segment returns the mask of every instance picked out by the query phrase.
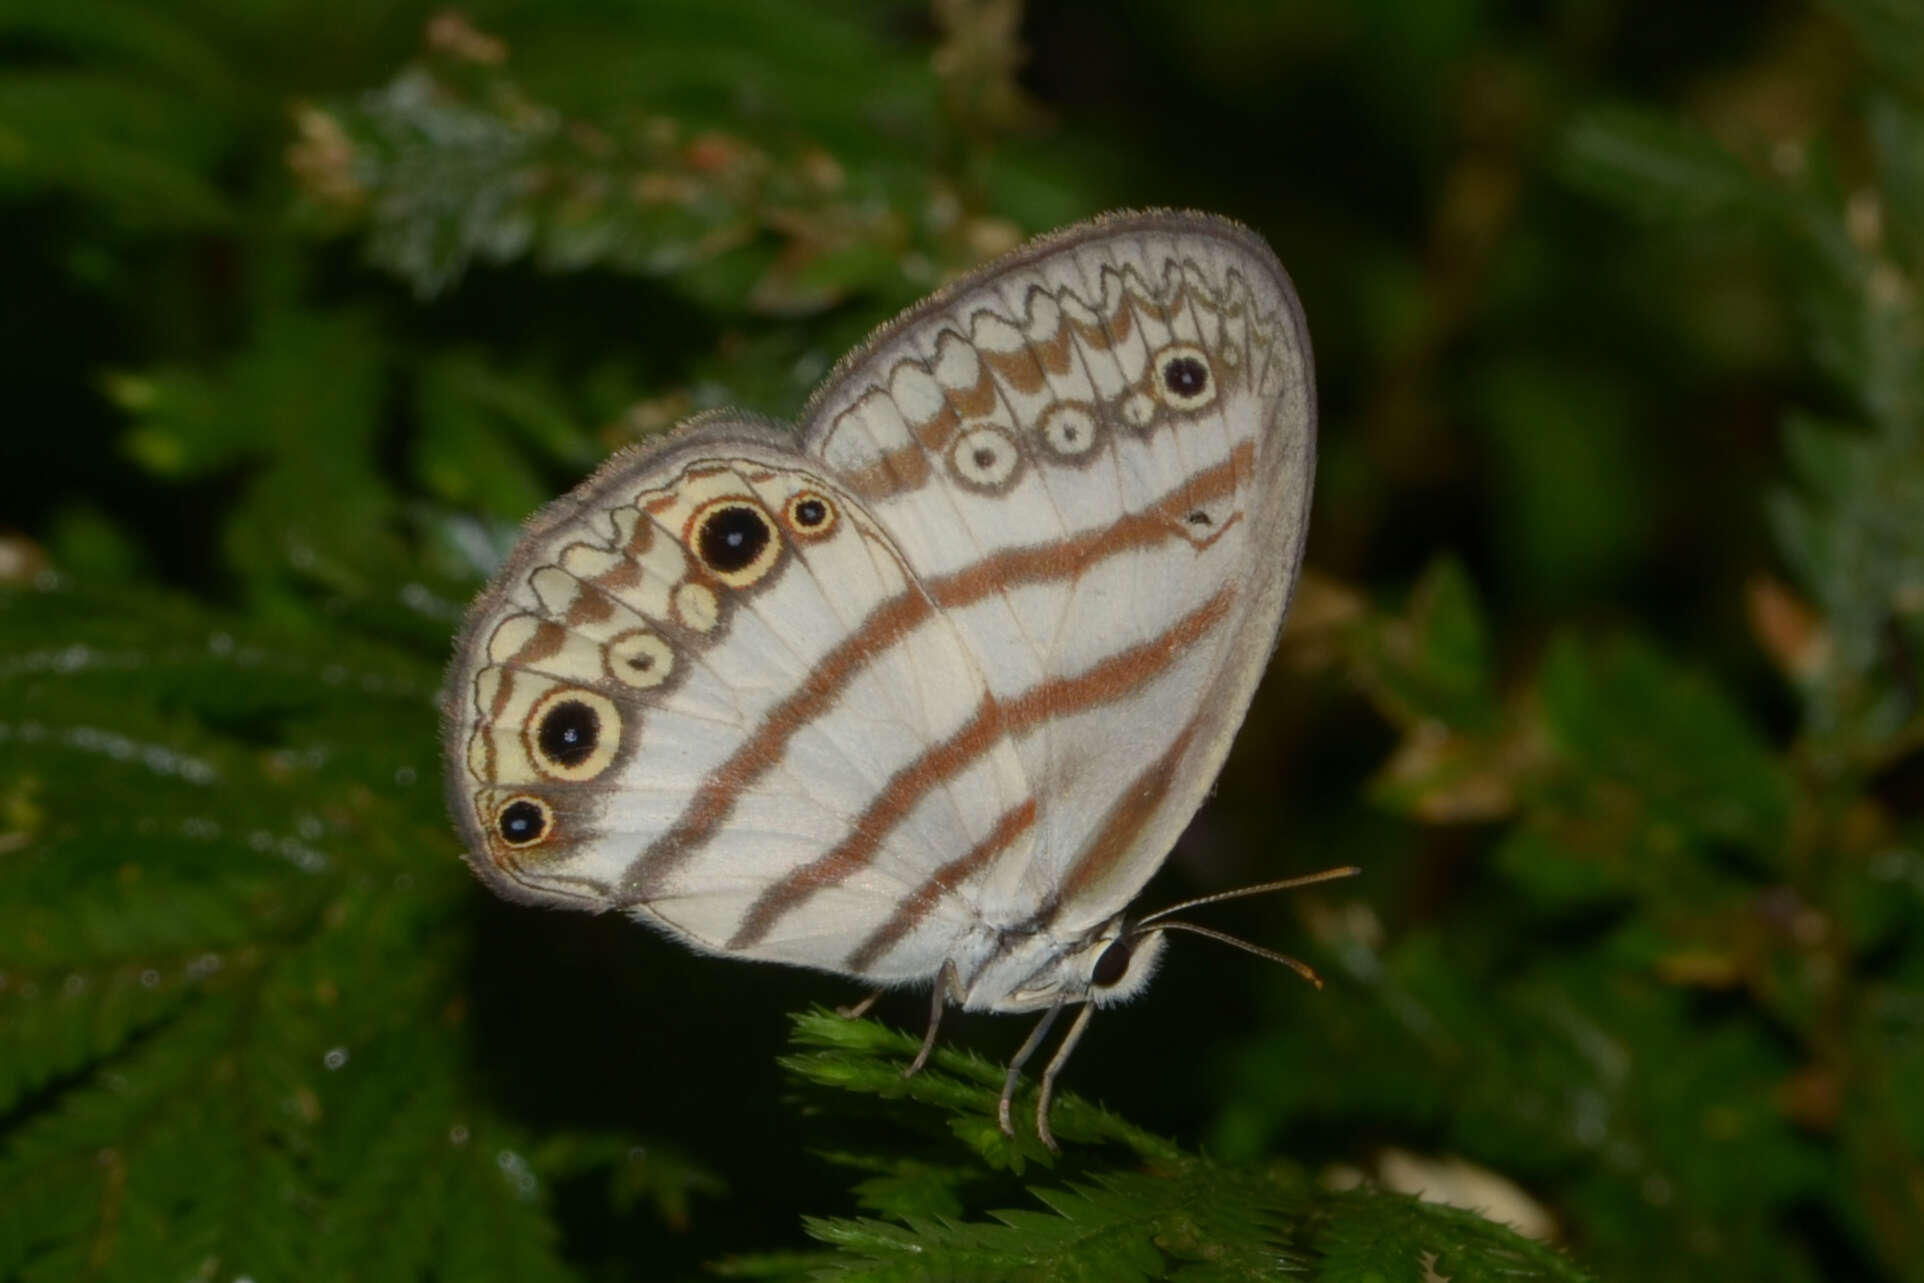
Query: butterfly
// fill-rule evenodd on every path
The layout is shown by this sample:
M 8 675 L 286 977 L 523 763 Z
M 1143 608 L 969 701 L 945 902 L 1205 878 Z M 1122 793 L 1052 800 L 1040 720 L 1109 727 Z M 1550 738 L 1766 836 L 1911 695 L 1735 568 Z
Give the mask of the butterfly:
M 555 907 L 621 911 L 702 951 L 842 973 L 882 989 L 932 983 L 930 1031 L 908 1072 L 925 1063 L 944 1007 L 1045 1014 L 1010 1068 L 998 1114 L 1005 1133 L 1019 1070 L 1066 1008 L 1080 1011 L 1041 1080 L 1036 1128 L 1047 1145 L 1052 1084 L 1095 1009 L 1134 997 L 1152 977 L 1169 931 L 1209 929 L 1127 910 L 1211 788 L 1275 644 L 1303 555 L 1315 457 L 1315 397 L 1308 331 L 1289 276 L 1256 233 L 1209 214 L 1164 211 L 1109 215 L 1047 235 L 955 282 L 882 327 L 832 371 L 793 428 L 729 409 L 699 415 L 665 438 L 624 452 L 539 515 L 470 613 L 449 672 L 444 720 L 448 801 L 477 874 L 503 896 Z M 1352 873 L 1345 868 L 1228 894 L 1242 894 Z

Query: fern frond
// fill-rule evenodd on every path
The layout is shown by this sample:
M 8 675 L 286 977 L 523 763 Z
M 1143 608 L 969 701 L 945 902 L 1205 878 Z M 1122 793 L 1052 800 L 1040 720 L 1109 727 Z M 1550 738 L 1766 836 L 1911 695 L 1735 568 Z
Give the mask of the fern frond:
M 446 1014 L 460 990 L 467 943 L 458 915 L 470 885 L 453 852 L 435 782 L 435 671 L 422 658 L 354 636 L 277 631 L 135 592 L 104 599 L 60 589 L 0 594 L 0 811 L 8 851 L 0 873 L 0 1109 L 25 1109 L 0 1150 L 0 1203 L 32 1214 L 0 1217 L 0 1277 L 138 1279 L 160 1276 L 565 1278 L 529 1145 L 475 1091 Z M 686 1217 L 686 1197 L 707 1187 L 697 1166 L 653 1168 L 654 1200 Z
M 992 1193 L 945 1170 L 955 1159 L 937 1150 L 931 1166 L 948 1209 L 938 1212 L 886 1198 L 886 1217 L 807 1219 L 807 1233 L 834 1249 L 824 1254 L 737 1258 L 723 1271 L 735 1276 L 880 1281 L 930 1278 L 1033 1280 L 1218 1280 L 1422 1278 L 1426 1263 L 1448 1262 L 1450 1277 L 1577 1283 L 1587 1277 L 1563 1256 L 1476 1216 L 1373 1191 L 1324 1192 L 1289 1163 L 1231 1164 L 1196 1156 L 1068 1094 L 1059 1099 L 1056 1129 L 1066 1146 L 1059 1160 L 1023 1141 L 989 1141 L 977 1119 L 990 1130 L 1002 1072 L 974 1054 L 940 1049 L 918 1077 L 902 1080 L 899 1068 L 915 1050 L 916 1039 L 878 1024 L 815 1010 L 794 1017 L 794 1042 L 805 1049 L 783 1063 L 810 1086 L 888 1102 L 895 1122 L 945 1116 L 954 1137 L 991 1167 L 1019 1173 L 1028 1160 L 1079 1171 L 1066 1183 L 1028 1188 L 1038 1207 L 970 1208 Z M 837 1153 L 840 1165 L 882 1169 L 890 1160 Z M 1107 1166 L 1119 1149 L 1130 1157 L 1122 1166 Z

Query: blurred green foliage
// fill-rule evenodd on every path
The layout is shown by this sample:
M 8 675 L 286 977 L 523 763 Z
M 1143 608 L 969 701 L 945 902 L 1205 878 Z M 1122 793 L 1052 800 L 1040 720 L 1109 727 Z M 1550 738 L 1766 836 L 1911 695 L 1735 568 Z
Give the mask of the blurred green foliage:
M 0 1279 L 168 1279 L 817 1277 L 1577 1278 L 1818 1280 L 1924 1278 L 1924 10 L 1898 2 L 1543 5 L 906 0 L 364 4 L 0 0 L 0 361 L 10 394 L 0 453 Z M 1062 1158 L 992 1126 L 1008 1022 L 963 1018 L 926 1076 L 898 1078 L 914 1040 L 871 1023 L 800 1016 L 784 1058 L 782 1012 L 843 996 L 824 978 L 695 958 L 623 923 L 506 907 L 472 885 L 441 810 L 434 691 L 461 608 L 530 512 L 614 448 L 718 403 L 791 416 L 834 359 L 891 312 L 1027 233 L 1129 203 L 1211 207 L 1262 229 L 1296 276 L 1316 338 L 1324 421 L 1309 581 L 1223 783 L 1150 894 L 1172 898 L 1354 860 L 1364 880 L 1212 909 L 1212 923 L 1312 959 L 1328 989 L 1187 941 L 1140 1005 L 1095 1022 L 1074 1064 L 1057 1119 Z M 1555 1250 L 1396 1190 L 1456 1186 L 1458 1202 L 1549 1228 Z

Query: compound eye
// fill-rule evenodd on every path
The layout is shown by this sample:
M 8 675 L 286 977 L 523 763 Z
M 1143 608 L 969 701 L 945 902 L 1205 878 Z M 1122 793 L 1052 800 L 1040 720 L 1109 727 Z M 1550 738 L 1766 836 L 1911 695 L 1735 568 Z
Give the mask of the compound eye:
M 1133 950 L 1127 939 L 1119 938 L 1108 946 L 1098 958 L 1091 972 L 1091 982 L 1095 987 L 1106 988 L 1111 987 L 1121 981 L 1127 973 Z

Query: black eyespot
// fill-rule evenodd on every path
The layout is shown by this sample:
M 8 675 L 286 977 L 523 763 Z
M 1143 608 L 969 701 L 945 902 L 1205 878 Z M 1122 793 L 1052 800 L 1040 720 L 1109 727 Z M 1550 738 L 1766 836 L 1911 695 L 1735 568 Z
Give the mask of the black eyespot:
M 1106 988 L 1114 985 L 1123 979 L 1127 972 L 1132 953 L 1131 945 L 1126 938 L 1119 938 L 1110 944 L 1097 959 L 1091 974 L 1091 982 L 1094 986 Z
M 504 841 L 513 846 L 526 846 L 538 841 L 545 835 L 549 825 L 549 814 L 542 804 L 527 798 L 519 798 L 512 801 L 500 811 L 497 817 L 497 829 Z
M 819 498 L 809 497 L 801 500 L 793 507 L 795 524 L 804 529 L 812 529 L 821 525 L 828 519 L 828 511 L 826 503 Z
M 996 456 L 993 450 L 986 448 L 980 448 L 974 451 L 972 458 L 977 467 L 985 471 L 991 468 L 996 462 Z
M 1206 511 L 1199 510 L 1188 513 L 1186 520 L 1190 525 L 1207 526 L 1212 524 L 1212 520 Z
M 580 700 L 570 699 L 556 703 L 542 718 L 537 733 L 537 743 L 542 754 L 553 763 L 565 768 L 578 767 L 593 754 L 600 735 L 600 718 L 594 709 Z
M 756 509 L 745 505 L 732 505 L 717 509 L 703 521 L 697 536 L 697 549 L 702 559 L 709 567 L 724 574 L 743 570 L 753 564 L 773 537 L 766 518 Z
M 1173 358 L 1164 365 L 1162 373 L 1165 385 L 1169 392 L 1186 401 L 1202 394 L 1208 386 L 1209 374 L 1206 365 L 1196 357 L 1186 355 Z

